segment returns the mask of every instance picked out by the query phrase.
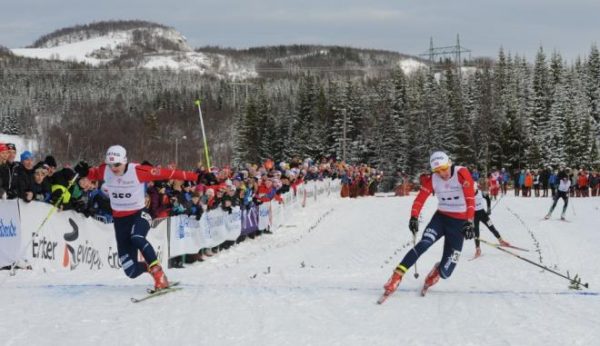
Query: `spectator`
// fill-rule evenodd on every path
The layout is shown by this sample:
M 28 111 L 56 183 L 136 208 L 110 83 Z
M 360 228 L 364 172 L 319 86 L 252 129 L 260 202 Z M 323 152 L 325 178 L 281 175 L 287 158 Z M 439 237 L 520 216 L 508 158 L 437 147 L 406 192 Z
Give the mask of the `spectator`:
M 33 191 L 34 175 L 34 169 L 33 154 L 29 151 L 24 151 L 20 156 L 20 162 L 21 164 L 16 167 L 16 179 L 15 184 L 17 196 L 27 202 L 33 201 L 34 197 Z
M 540 171 L 540 181 L 542 192 L 542 197 L 548 197 L 549 178 L 551 173 L 550 167 L 546 167 L 548 168 L 542 169 Z
M 558 174 L 557 170 L 552 171 L 554 172 L 550 172 L 550 174 L 548 178 L 548 184 L 550 188 L 552 196 L 553 197 L 554 197 L 556 193 L 556 189 L 558 184 L 558 179 L 557 174 Z
M 534 170 L 532 174 L 533 178 L 533 186 L 535 198 L 540 196 L 540 186 L 541 182 L 540 181 L 540 177 L 539 170 Z
M 51 203 L 56 205 L 58 202 L 58 208 L 62 210 L 73 209 L 75 201 L 72 199 L 72 195 L 74 186 L 70 186 L 72 181 L 75 176 L 75 172 L 69 168 L 64 168 L 61 170 L 56 172 L 53 176 L 53 182 L 51 185 Z
M 594 171 L 592 174 L 592 176 L 590 179 L 590 187 L 592 190 L 592 196 L 597 197 L 595 196 L 600 196 L 599 192 L 598 194 L 600 187 L 600 176 L 598 175 L 598 171 Z
M 6 193 L 8 199 L 14 199 L 18 197 L 17 182 L 17 169 L 16 169 L 19 165 L 19 163 L 15 161 L 16 155 L 16 146 L 12 143 L 5 144 L 6 150 L 3 151 L 6 158 L 6 160 L 0 167 L 0 180 L 2 183 L 1 189 Z
M 524 176 L 523 189 L 523 196 L 526 197 L 530 197 L 531 195 L 531 189 L 533 185 L 533 175 L 532 175 L 530 170 L 528 168 Z
M 35 168 L 33 178 L 32 191 L 34 200 L 42 202 L 48 202 L 49 204 L 51 192 L 50 186 L 45 179 L 47 175 L 47 170 L 42 166 Z

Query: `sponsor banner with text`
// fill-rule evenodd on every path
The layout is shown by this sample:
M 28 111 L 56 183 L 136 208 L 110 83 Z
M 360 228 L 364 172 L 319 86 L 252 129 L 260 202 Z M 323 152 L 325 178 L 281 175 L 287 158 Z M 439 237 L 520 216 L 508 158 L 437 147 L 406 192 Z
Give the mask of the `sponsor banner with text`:
M 17 200 L 0 200 L 0 267 L 11 265 L 13 263 L 23 259 L 25 254 L 25 244 L 23 244 L 22 230 L 19 215 L 18 203 Z

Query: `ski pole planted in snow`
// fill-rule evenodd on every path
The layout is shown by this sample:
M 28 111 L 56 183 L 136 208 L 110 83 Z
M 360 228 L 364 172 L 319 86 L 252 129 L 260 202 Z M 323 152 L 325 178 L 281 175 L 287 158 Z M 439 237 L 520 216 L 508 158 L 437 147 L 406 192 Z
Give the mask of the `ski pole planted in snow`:
M 415 261 L 414 267 L 415 269 L 414 276 L 416 279 L 420 276 L 419 275 L 417 268 L 417 261 Z M 416 247 L 416 234 L 413 234 L 413 248 Z
M 590 288 L 588 283 L 581 283 L 581 279 L 577 274 L 572 279 L 568 273 L 566 275 L 562 274 L 547 267 L 520 256 L 517 254 L 507 250 L 503 248 L 498 244 L 493 243 L 480 238 L 476 238 L 481 242 L 513 256 L 524 261 L 534 265 L 544 270 L 566 279 L 571 283 L 569 287 L 571 289 L 580 289 L 580 285 L 586 288 Z

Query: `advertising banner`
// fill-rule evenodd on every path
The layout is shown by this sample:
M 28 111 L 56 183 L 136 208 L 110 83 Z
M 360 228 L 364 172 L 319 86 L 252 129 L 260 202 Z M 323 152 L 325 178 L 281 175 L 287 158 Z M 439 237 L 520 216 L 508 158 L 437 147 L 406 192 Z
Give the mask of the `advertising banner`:
M 240 235 L 242 226 L 241 219 L 242 215 L 239 207 L 235 207 L 231 214 L 220 209 L 212 210 L 202 214 L 201 220 L 185 215 L 181 215 L 170 218 L 171 225 L 170 254 L 171 257 L 179 256 L 185 254 L 197 253 L 200 249 L 215 247 L 228 240 L 236 240 Z
M 17 200 L 0 200 L 0 267 L 7 266 L 24 258 L 25 250 L 23 240 L 21 227 Z
M 35 269 L 43 268 L 53 270 L 89 270 L 94 271 L 112 269 L 120 270 L 120 266 L 113 225 L 102 223 L 92 218 L 87 218 L 81 214 L 71 211 L 61 211 L 52 215 L 40 231 L 37 237 L 32 236 L 50 210 L 51 205 L 38 202 L 30 203 L 20 203 L 22 215 L 28 215 L 22 221 L 23 236 L 29 244 L 26 255 L 28 260 Z M 157 228 L 150 229 L 147 238 L 156 250 L 159 259 L 163 267 L 167 265 L 167 251 L 166 222 L 161 222 Z

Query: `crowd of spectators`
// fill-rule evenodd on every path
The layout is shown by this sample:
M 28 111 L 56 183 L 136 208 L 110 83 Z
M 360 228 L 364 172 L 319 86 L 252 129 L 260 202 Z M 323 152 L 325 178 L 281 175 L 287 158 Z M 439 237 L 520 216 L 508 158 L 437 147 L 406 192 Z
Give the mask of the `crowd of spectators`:
M 341 193 L 341 197 L 345 197 L 354 198 L 362 196 L 372 196 L 376 193 L 383 178 L 383 172 L 377 170 L 365 164 L 354 167 L 355 166 L 349 166 L 344 169 L 343 168 L 338 170 L 342 186 Z
M 486 178 L 491 197 L 496 199 L 499 194 L 506 194 L 509 188 L 514 189 L 515 196 L 530 197 L 554 197 L 557 192 L 559 181 L 559 176 L 563 174 L 569 177 L 571 181 L 571 185 L 569 193 L 571 197 L 581 197 L 600 196 L 600 175 L 598 171 L 585 168 L 576 169 L 567 167 L 551 168 L 553 167 L 547 167 L 536 169 L 521 169 L 515 170 L 511 176 L 505 168 L 499 170 L 494 169 L 483 178 L 477 168 L 471 168 L 473 179 Z
M 376 191 L 378 183 L 381 179 L 381 172 L 364 165 L 350 166 L 330 158 L 323 158 L 315 161 L 296 158 L 288 162 L 275 162 L 269 159 L 260 164 L 246 164 L 243 168 L 236 170 L 227 167 L 219 168 L 215 167 L 207 168 L 199 162 L 195 171 L 199 174 L 198 182 L 168 181 L 159 181 L 147 183 L 146 194 L 146 210 L 155 221 L 171 216 L 185 214 L 200 220 L 203 213 L 219 208 L 227 212 L 238 206 L 245 210 L 272 200 L 283 203 L 282 193 L 296 193 L 299 185 L 312 180 L 335 179 L 340 178 L 343 186 L 342 197 L 352 197 L 372 195 Z M 56 161 L 53 156 L 47 156 L 42 161 L 34 162 L 34 155 L 29 151 L 23 151 L 20 156 L 20 161 L 16 161 L 17 149 L 14 144 L 0 144 L 0 197 L 10 199 L 20 198 L 26 202 L 37 201 L 51 203 L 61 210 L 73 210 L 106 223 L 112 222 L 112 213 L 108 196 L 102 188 L 102 182 L 93 183 L 86 179 L 78 180 L 74 171 L 67 165 L 59 169 Z M 234 242 L 226 242 L 218 247 L 210 249 L 203 249 L 197 254 L 187 256 L 186 261 L 202 260 L 205 256 L 211 256 L 217 251 L 231 246 Z M 181 265 L 182 258 L 176 258 L 174 262 L 175 267 Z M 249 237 L 254 237 L 270 230 L 261 230 Z M 145 161 L 140 164 L 152 166 L 151 162 Z

